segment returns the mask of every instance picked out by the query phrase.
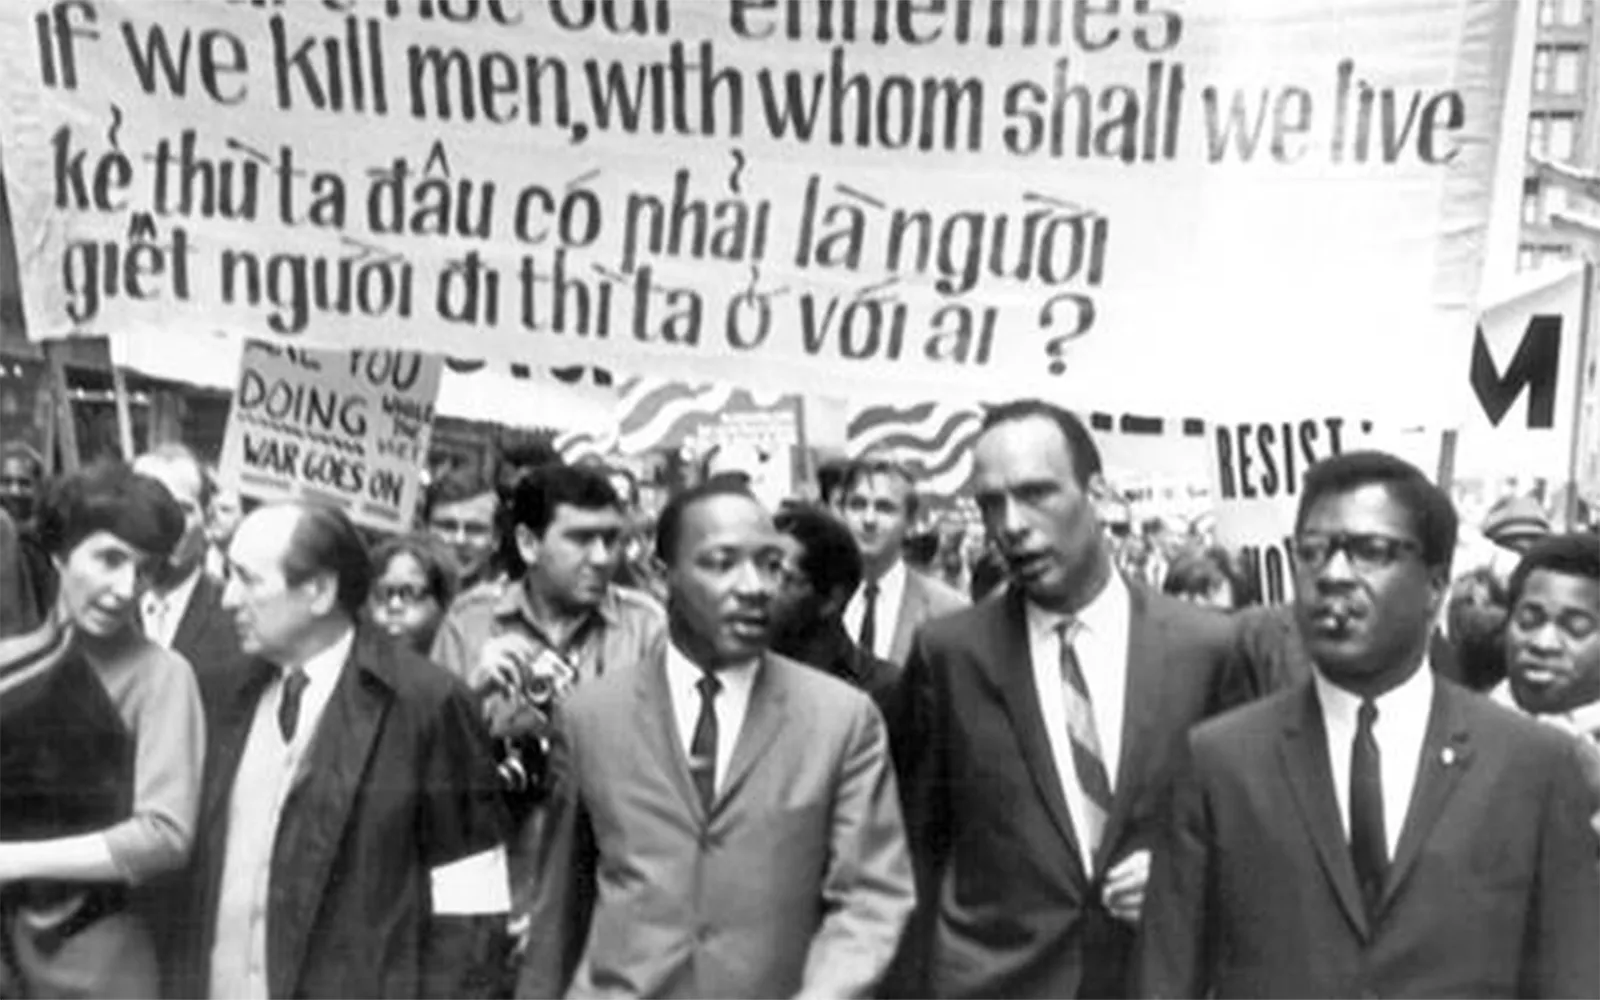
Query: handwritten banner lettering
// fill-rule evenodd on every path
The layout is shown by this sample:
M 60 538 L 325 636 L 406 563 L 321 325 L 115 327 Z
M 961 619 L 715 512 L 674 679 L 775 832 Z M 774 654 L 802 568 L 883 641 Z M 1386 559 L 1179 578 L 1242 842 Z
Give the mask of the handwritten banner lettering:
M 349 351 L 282 347 L 253 340 L 245 345 L 221 455 L 220 477 L 243 494 L 265 500 L 307 498 L 335 504 L 360 524 L 390 532 L 410 530 L 419 498 L 420 472 L 426 461 L 443 365 L 442 358 L 402 351 L 358 349 Z
M 1001 386 L 1096 405 L 1166 406 L 1196 412 L 1293 409 L 1359 392 L 1376 407 L 1435 415 L 1460 393 L 1418 386 L 1411 375 L 1470 330 L 1515 10 L 1499 0 L 1346 0 L 1333 15 L 1325 0 L 1036 0 L 813 4 L 791 0 L 550 0 L 538 3 L 349 0 L 280 4 L 33 0 L 0 6 L 0 128 L 32 337 L 110 330 L 168 338 L 225 327 L 286 345 L 381 346 L 546 364 L 614 363 L 627 370 L 815 391 L 975 396 Z

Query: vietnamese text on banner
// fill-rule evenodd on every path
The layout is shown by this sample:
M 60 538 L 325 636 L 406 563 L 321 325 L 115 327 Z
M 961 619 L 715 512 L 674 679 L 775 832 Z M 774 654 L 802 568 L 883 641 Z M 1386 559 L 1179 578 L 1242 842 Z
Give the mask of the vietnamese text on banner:
M 443 366 L 440 356 L 388 350 L 332 350 L 282 347 L 253 340 L 244 346 L 219 465 L 219 477 L 244 495 L 263 500 L 307 499 L 333 504 L 361 525 L 389 532 L 406 532 L 412 527 L 419 498 L 421 471 L 426 462 Z
M 289 345 L 381 346 L 552 364 L 614 363 L 628 370 L 809 391 L 959 395 L 1032 391 L 1091 405 L 1253 413 L 1349 405 L 1436 419 L 1460 394 L 1413 378 L 1450 363 L 1471 331 L 1515 11 L 1501 0 L 1096 0 L 916 3 L 636 0 L 449 3 L 419 0 L 175 4 L 36 0 L 0 6 L 0 135 L 32 337 L 111 331 L 170 338 L 221 327 Z

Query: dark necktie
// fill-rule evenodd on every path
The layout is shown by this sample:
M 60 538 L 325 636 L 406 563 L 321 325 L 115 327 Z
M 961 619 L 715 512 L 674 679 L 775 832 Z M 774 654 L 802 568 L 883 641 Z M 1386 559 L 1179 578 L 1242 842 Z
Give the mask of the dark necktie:
M 1074 768 L 1087 808 L 1086 822 L 1088 829 L 1078 831 L 1091 858 L 1097 851 L 1112 804 L 1112 792 L 1095 721 L 1089 691 L 1073 647 L 1071 622 L 1065 622 L 1058 626 L 1063 697 Z
M 702 804 L 709 815 L 715 798 L 716 763 L 718 740 L 718 726 L 714 708 L 714 701 L 722 686 L 720 680 L 711 671 L 705 671 L 695 685 L 700 693 L 700 710 L 690 744 L 690 771 Z
M 309 681 L 303 669 L 295 668 L 285 673 L 283 688 L 278 709 L 278 721 L 281 735 L 286 744 L 292 742 L 299 719 L 302 696 Z
M 876 630 L 875 613 L 879 590 L 877 581 L 873 580 L 865 583 L 864 598 L 864 607 L 858 639 L 858 644 L 869 653 L 874 653 Z
M 1388 866 L 1379 748 L 1372 729 L 1378 713 L 1375 703 L 1369 699 L 1362 701 L 1358 714 L 1358 728 L 1352 744 L 1350 779 L 1350 848 L 1356 875 L 1370 916 L 1374 916 L 1382 891 Z

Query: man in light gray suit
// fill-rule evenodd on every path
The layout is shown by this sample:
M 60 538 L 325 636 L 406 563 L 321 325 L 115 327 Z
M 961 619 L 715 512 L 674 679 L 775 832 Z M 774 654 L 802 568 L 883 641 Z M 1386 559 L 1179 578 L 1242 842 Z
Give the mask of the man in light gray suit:
M 867 457 L 848 464 L 839 489 L 838 508 L 863 554 L 863 582 L 846 606 L 843 616 L 848 633 L 863 648 L 903 669 L 917 629 L 927 621 L 964 609 L 967 605 L 966 597 L 938 580 L 907 565 L 904 554 L 906 537 L 917 514 L 918 500 L 912 475 L 903 465 L 881 458 Z
M 660 515 L 656 551 L 667 567 L 669 638 L 641 662 L 581 687 L 562 707 L 552 748 L 548 830 L 538 846 L 530 917 L 532 932 L 516 990 L 519 997 L 594 996 L 728 997 L 865 996 L 873 992 L 893 956 L 914 903 L 913 879 L 883 721 L 869 698 L 845 683 L 768 651 L 769 611 L 785 562 L 769 515 L 744 488 L 715 480 L 675 498 Z

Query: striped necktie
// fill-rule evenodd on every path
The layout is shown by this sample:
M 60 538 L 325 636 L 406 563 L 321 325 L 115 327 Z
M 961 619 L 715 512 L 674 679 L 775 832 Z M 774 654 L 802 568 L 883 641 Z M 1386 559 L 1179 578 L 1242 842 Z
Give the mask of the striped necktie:
M 1086 808 L 1085 829 L 1078 831 L 1088 855 L 1093 857 L 1098 850 L 1112 802 L 1112 790 L 1102 752 L 1088 688 L 1073 647 L 1073 638 L 1078 625 L 1070 619 L 1056 627 L 1060 638 L 1060 663 L 1063 696 L 1074 767 Z

